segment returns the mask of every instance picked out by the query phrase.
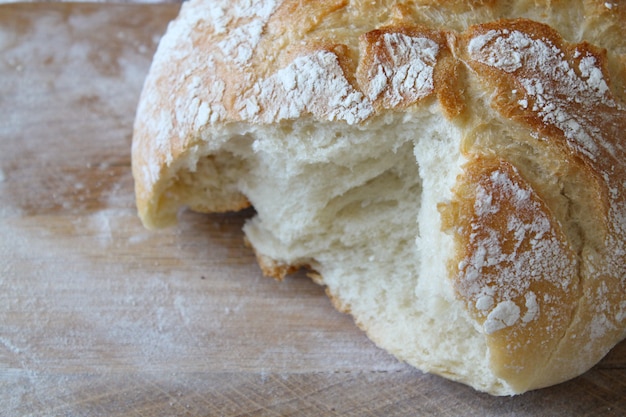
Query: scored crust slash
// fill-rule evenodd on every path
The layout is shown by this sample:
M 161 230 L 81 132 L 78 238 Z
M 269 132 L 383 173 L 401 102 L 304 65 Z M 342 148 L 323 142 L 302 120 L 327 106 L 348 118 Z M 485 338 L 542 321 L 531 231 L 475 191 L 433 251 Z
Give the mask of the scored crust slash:
M 148 229 L 172 225 L 181 206 L 202 212 L 221 212 L 254 206 L 256 212 L 243 229 L 264 273 L 279 279 L 299 268 L 305 268 L 316 282 L 324 286 L 337 309 L 349 313 L 374 342 L 408 364 L 496 395 L 511 395 L 558 383 L 584 373 L 626 336 L 626 37 L 626 4 L 601 1 L 546 2 L 420 1 L 187 1 L 161 41 L 141 95 L 135 124 L 132 158 L 139 215 Z

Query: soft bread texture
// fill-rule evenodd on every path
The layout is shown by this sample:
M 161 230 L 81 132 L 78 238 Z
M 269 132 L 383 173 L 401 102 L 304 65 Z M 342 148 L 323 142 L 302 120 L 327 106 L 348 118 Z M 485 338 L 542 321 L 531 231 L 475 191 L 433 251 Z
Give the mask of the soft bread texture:
M 373 342 L 423 371 L 435 373 L 495 395 L 509 395 L 555 384 L 586 372 L 626 335 L 626 174 L 624 141 L 626 129 L 626 3 L 595 1 L 285 1 L 221 1 L 193 0 L 185 3 L 160 43 L 142 93 L 136 120 L 132 154 L 139 216 L 149 229 L 172 225 L 181 206 L 204 212 L 238 210 L 253 205 L 257 213 L 243 228 L 264 273 L 279 279 L 299 268 L 307 268 L 315 281 L 323 285 L 338 310 L 350 313 Z

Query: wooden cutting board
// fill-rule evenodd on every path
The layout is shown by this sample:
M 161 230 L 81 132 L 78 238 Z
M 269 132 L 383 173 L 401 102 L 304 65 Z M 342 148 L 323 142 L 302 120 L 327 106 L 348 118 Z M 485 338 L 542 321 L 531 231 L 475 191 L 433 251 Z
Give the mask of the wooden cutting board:
M 145 231 L 136 216 L 130 167 L 130 148 L 134 108 L 156 44 L 168 21 L 177 14 L 178 5 L 129 5 L 9 4 L 0 6 L 0 416 L 153 416 L 157 415 L 358 416 L 441 415 L 445 416 L 626 415 L 626 344 L 619 345 L 600 364 L 586 374 L 565 384 L 512 398 L 495 398 L 403 365 L 373 345 L 346 315 L 334 311 L 321 288 L 299 275 L 280 283 L 262 277 L 250 251 L 243 245 L 241 227 L 250 212 L 210 216 L 181 212 L 179 226 L 158 232 Z

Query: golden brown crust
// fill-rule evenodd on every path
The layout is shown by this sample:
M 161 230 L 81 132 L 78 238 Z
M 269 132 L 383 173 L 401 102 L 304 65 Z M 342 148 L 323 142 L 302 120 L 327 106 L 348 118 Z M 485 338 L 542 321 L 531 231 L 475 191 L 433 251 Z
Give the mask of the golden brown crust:
M 217 2 L 189 1 L 161 45 L 141 97 L 133 142 L 133 168 L 139 212 L 146 226 L 155 227 L 171 223 L 179 206 L 187 204 L 204 211 L 238 210 L 250 203 L 230 182 L 211 185 L 226 190 L 208 202 L 192 205 L 195 188 L 186 189 L 180 175 L 197 153 L 212 155 L 228 137 L 230 125 L 260 126 L 305 118 L 321 121 L 366 126 L 369 120 L 393 112 L 412 114 L 438 102 L 439 111 L 466 136 L 459 146 L 468 161 L 456 187 L 454 201 L 441 207 L 445 229 L 455 237 L 459 253 L 450 266 L 454 288 L 486 335 L 494 372 L 518 391 L 555 383 L 586 370 L 625 334 L 626 324 L 626 177 L 624 139 L 626 128 L 626 44 L 620 29 L 626 24 L 625 5 L 587 0 L 568 5 L 544 1 L 443 1 L 284 1 L 267 1 L 248 7 Z M 256 254 L 264 274 L 280 279 L 300 267 Z M 350 310 L 340 299 L 332 297 L 338 309 Z
M 619 340 L 624 334 L 624 302 L 608 294 L 625 294 L 625 268 L 624 187 L 625 179 L 623 137 L 626 130 L 626 107 L 613 96 L 609 87 L 606 53 L 587 43 L 567 44 L 552 28 L 525 20 L 484 24 L 470 28 L 464 48 L 468 53 L 468 63 L 492 94 L 492 106 L 505 118 L 525 126 L 540 141 L 547 141 L 557 152 L 557 158 L 570 161 L 568 166 L 590 186 L 593 204 L 583 200 L 570 189 L 571 206 L 595 208 L 569 221 L 557 213 L 559 206 L 547 207 L 544 202 L 550 202 L 549 194 L 541 183 L 534 183 L 534 191 L 519 174 L 508 174 L 514 189 L 527 190 L 538 210 L 531 218 L 515 220 L 523 210 L 506 208 L 502 196 L 483 183 L 485 178 L 493 178 L 493 169 L 477 168 L 478 162 L 469 163 L 466 171 L 469 175 L 461 180 L 459 199 L 465 201 L 463 188 L 486 190 L 488 197 L 475 195 L 461 205 L 465 210 L 454 225 L 464 231 L 456 235 L 462 248 L 456 286 L 462 297 L 470 304 L 481 300 L 467 295 L 468 274 L 466 265 L 480 266 L 480 291 L 485 292 L 492 288 L 489 268 L 506 266 L 496 258 L 476 259 L 486 247 L 470 244 L 487 231 L 496 234 L 498 245 L 510 242 L 511 223 L 532 227 L 540 219 L 550 220 L 550 232 L 542 231 L 542 238 L 558 242 L 551 254 L 529 251 L 539 259 L 525 259 L 523 243 L 513 259 L 530 264 L 516 275 L 517 282 L 506 284 L 503 291 L 514 291 L 517 295 L 506 298 L 510 322 L 514 321 L 515 313 L 524 314 L 524 300 L 519 299 L 519 290 L 542 281 L 543 290 L 532 290 L 535 308 L 543 314 L 533 331 L 522 319 L 496 338 L 489 337 L 497 370 L 498 356 L 507 357 L 501 370 L 514 387 L 517 383 L 541 386 L 552 384 L 562 379 L 564 362 L 586 359 L 590 365 L 608 350 L 606 340 Z M 487 201 L 501 208 L 487 222 L 471 210 Z M 560 232 L 564 226 L 581 235 L 581 241 L 573 247 L 568 244 L 567 233 Z M 535 362 L 520 368 L 537 375 L 523 375 L 510 366 L 519 360 Z M 585 353 L 574 352 L 569 344 L 575 339 L 584 341 Z M 548 259 L 551 265 L 535 270 L 541 259 Z M 481 173 L 478 178 L 471 178 L 475 170 Z M 507 339 L 510 332 L 519 332 L 511 339 Z M 524 344 L 532 349 L 522 354 Z M 497 307 L 502 298 L 493 300 Z M 535 246 L 543 241 L 534 238 Z M 501 225 L 491 224 L 496 218 Z M 506 276 L 497 271 L 496 277 Z
M 274 279 L 281 282 L 286 276 L 294 273 L 302 269 L 310 269 L 310 266 L 306 264 L 301 264 L 293 265 L 284 263 L 271 258 L 255 250 L 247 238 L 243 240 L 247 247 L 253 248 L 257 262 L 262 272 L 263 276 Z M 312 271 L 307 274 L 317 283 L 321 284 L 322 280 L 321 276 L 317 273 Z
M 455 192 L 456 200 L 444 212 L 444 228 L 453 229 L 459 246 L 458 257 L 451 261 L 455 289 L 487 336 L 494 373 L 522 392 L 535 384 L 534 375 L 544 369 L 552 353 L 568 328 L 581 295 L 578 258 L 551 212 L 513 166 L 497 157 L 475 157 L 468 162 Z
M 360 59 L 357 75 L 358 84 L 377 109 L 401 109 L 416 103 L 421 99 L 429 96 L 435 91 L 434 78 L 433 72 L 443 49 L 447 49 L 445 38 L 443 33 L 414 26 L 391 26 L 367 32 L 360 37 Z M 424 78 L 411 80 L 410 76 Z

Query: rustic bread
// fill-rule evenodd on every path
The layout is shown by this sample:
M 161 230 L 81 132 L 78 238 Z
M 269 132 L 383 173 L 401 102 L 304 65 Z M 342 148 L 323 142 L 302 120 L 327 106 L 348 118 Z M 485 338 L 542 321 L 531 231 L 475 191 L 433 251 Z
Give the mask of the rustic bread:
M 279 279 L 304 266 L 317 283 L 324 285 L 337 308 L 353 315 L 357 324 L 381 347 L 423 371 L 439 374 L 496 395 L 509 395 L 565 381 L 588 370 L 626 335 L 626 172 L 624 143 L 626 128 L 626 5 L 622 2 L 591 1 L 373 1 L 357 0 L 299 1 L 193 0 L 183 4 L 179 17 L 171 23 L 155 55 L 138 107 L 132 152 L 138 211 L 147 228 L 163 227 L 174 223 L 181 206 L 204 212 L 238 210 L 253 205 L 257 213 L 243 228 L 265 274 Z

